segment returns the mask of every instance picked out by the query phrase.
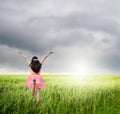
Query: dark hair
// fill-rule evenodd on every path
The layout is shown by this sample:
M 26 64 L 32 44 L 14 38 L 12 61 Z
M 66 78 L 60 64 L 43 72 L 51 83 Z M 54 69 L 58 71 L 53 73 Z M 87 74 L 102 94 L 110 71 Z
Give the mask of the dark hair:
M 32 57 L 32 58 L 30 66 L 32 70 L 36 73 L 38 73 L 40 71 L 41 67 L 41 63 L 39 61 L 37 56 L 36 56 Z

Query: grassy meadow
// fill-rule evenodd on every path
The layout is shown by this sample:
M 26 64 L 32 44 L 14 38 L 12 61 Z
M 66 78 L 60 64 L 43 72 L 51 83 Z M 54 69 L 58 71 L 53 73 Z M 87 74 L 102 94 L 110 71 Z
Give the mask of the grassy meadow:
M 46 89 L 42 89 L 40 94 L 41 98 L 40 103 L 36 105 L 36 101 L 35 96 L 31 96 L 31 92 L 27 87 L 26 89 L 25 84 L 26 78 L 29 76 L 25 75 L 0 75 L 0 114 L 120 114 L 120 76 L 97 76 L 78 78 L 74 78 L 73 76 L 63 75 L 53 75 L 49 74 L 51 75 L 42 75 L 42 76 L 45 81 L 47 87 Z

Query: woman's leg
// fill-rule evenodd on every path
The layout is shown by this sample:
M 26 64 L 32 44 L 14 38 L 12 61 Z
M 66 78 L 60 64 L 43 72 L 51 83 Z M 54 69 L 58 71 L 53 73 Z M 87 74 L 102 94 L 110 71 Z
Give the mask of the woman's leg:
M 37 89 L 36 94 L 36 98 L 37 104 L 40 100 L 40 89 Z

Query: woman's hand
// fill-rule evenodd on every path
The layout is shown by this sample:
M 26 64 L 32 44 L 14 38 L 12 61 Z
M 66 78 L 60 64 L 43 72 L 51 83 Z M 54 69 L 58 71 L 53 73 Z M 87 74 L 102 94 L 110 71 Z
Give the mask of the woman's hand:
M 49 54 L 53 54 L 53 52 L 49 52 Z
M 19 51 L 19 54 L 22 54 L 22 51 Z

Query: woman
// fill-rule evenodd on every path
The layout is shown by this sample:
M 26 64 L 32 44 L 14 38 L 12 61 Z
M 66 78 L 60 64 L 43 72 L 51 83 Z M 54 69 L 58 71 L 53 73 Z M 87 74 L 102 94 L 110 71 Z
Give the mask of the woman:
M 45 55 L 42 59 L 43 60 L 39 61 L 37 56 L 32 57 L 31 63 L 29 60 L 27 56 L 22 53 L 22 51 L 19 52 L 19 53 L 26 61 L 31 70 L 31 75 L 27 78 L 26 82 L 26 86 L 31 89 L 32 89 L 32 93 L 33 95 L 36 94 L 36 96 L 37 104 L 40 100 L 40 92 L 41 88 L 45 88 L 46 86 L 43 79 L 42 78 L 40 74 L 41 67 L 44 62 L 48 56 L 52 54 L 54 52 L 50 52 Z

